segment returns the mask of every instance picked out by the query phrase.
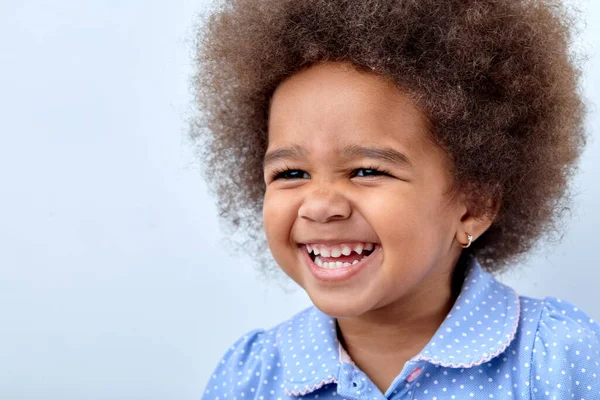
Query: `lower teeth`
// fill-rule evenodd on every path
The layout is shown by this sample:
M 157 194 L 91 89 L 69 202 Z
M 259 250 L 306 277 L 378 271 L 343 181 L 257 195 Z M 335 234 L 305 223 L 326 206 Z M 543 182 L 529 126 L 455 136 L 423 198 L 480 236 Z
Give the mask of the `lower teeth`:
M 316 256 L 314 261 L 317 266 L 324 269 L 346 268 L 356 264 L 359 262 L 359 260 L 354 260 L 352 263 L 346 262 L 343 263 L 339 261 L 335 262 L 323 262 L 321 258 L 322 257 Z M 364 255 L 360 261 L 364 259 L 369 256 L 365 255 Z

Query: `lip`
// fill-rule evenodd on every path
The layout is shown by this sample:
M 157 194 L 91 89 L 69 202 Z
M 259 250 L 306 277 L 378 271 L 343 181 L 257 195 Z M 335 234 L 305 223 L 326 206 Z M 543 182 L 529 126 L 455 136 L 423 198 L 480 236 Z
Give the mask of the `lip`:
M 326 269 L 318 267 L 313 261 L 307 251 L 305 245 L 300 246 L 299 248 L 302 253 L 302 257 L 305 263 L 315 278 L 321 281 L 328 282 L 343 282 L 348 280 L 355 276 L 359 273 L 373 264 L 376 260 L 377 256 L 381 250 L 381 245 L 377 244 L 370 255 L 356 264 L 346 267 L 331 269 Z
M 328 246 L 332 246 L 346 244 L 370 243 L 377 244 L 377 243 L 362 240 L 350 239 L 345 240 L 341 239 L 333 239 L 329 240 L 325 239 L 315 239 L 311 240 L 305 240 L 301 242 L 300 246 L 303 246 L 307 244 L 316 244 Z

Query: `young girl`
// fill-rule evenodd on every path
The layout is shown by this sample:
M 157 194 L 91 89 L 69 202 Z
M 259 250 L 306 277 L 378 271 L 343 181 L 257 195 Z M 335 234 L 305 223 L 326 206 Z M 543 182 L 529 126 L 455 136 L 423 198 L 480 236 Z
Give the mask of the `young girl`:
M 207 386 L 203 399 L 288 399 L 292 398 L 349 399 L 600 399 L 600 326 L 581 310 L 557 298 L 536 299 L 520 296 L 491 275 L 511 267 L 548 233 L 556 232 L 568 198 L 568 184 L 585 142 L 582 102 L 578 90 L 579 69 L 569 49 L 573 17 L 555 0 L 228 0 L 214 11 L 199 34 L 195 87 L 201 113 L 193 133 L 203 157 L 206 176 L 219 198 L 220 216 L 250 239 L 242 242 L 261 259 L 266 253 L 261 228 L 275 263 L 309 294 L 314 306 L 267 330 L 255 330 L 241 337 L 223 356 Z

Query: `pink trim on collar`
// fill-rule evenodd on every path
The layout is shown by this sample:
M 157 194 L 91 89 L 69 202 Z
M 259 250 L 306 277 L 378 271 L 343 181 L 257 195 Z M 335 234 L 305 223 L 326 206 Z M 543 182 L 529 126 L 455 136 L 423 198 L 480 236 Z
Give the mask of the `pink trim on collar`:
M 331 379 L 323 380 L 309 388 L 308 385 L 305 389 L 301 390 L 293 391 L 288 391 L 286 388 L 284 391 L 287 395 L 292 396 L 296 396 L 305 395 L 313 391 L 318 389 L 327 384 L 333 383 L 337 383 L 336 378 L 329 378 Z M 354 366 L 356 364 L 352 360 L 347 352 L 343 347 L 341 343 L 338 340 L 338 347 L 339 359 L 340 363 L 347 363 Z
M 517 333 L 520 316 L 520 299 L 517 293 L 513 289 L 516 299 L 516 307 L 517 309 L 513 329 L 509 339 L 504 343 L 504 345 L 495 352 L 489 355 L 485 356 L 478 360 L 468 364 L 464 363 L 444 363 L 444 362 L 435 360 L 432 358 L 424 356 L 418 356 L 412 360 L 415 361 L 427 361 L 433 364 L 439 365 L 444 367 L 463 368 L 469 368 L 474 366 L 479 365 L 490 360 L 494 358 L 505 351 L 514 339 Z
M 337 380 L 335 378 L 331 378 L 327 380 L 323 380 L 320 382 L 311 387 L 307 386 L 306 387 L 306 388 L 302 390 L 292 391 L 288 391 L 286 388 L 284 391 L 286 395 L 291 396 L 296 396 L 305 395 L 308 393 L 316 390 L 327 384 L 333 383 L 337 383 Z
M 340 363 L 347 363 L 354 366 L 355 364 L 352 360 L 347 352 L 343 347 L 341 343 L 341 342 L 338 341 L 338 347 L 339 359 Z

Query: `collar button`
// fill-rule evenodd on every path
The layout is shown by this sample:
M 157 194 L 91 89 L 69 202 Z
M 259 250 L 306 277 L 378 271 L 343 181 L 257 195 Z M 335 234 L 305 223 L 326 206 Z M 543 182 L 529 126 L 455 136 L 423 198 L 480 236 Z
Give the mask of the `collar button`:
M 356 378 L 351 382 L 352 391 L 353 390 L 358 393 L 363 390 L 365 386 L 363 382 L 360 379 Z
M 413 381 L 422 373 L 423 369 L 422 367 L 417 367 L 416 369 L 411 372 L 408 376 L 406 380 L 407 382 L 411 382 Z

